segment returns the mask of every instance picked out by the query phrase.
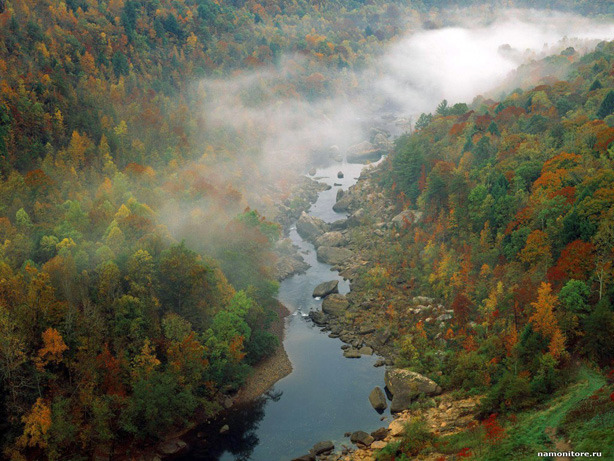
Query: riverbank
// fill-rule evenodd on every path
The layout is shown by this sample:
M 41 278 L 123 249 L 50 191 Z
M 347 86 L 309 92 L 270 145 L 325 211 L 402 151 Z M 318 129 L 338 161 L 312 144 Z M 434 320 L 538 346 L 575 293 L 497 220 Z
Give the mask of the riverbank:
M 287 353 L 284 348 L 283 343 L 285 335 L 285 320 L 289 313 L 288 309 L 280 303 L 278 303 L 278 317 L 273 323 L 269 331 L 275 335 L 279 340 L 279 345 L 274 353 L 261 362 L 256 365 L 240 390 L 233 400 L 233 404 L 245 404 L 261 396 L 266 392 L 277 382 L 291 373 L 293 368 Z

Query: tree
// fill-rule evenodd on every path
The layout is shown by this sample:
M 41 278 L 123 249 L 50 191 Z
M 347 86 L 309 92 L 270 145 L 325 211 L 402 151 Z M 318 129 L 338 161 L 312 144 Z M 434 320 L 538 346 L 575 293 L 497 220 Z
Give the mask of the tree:
M 606 95 L 602 101 L 597 112 L 597 117 L 602 119 L 613 113 L 614 113 L 614 90 L 610 90 Z
M 565 350 L 565 338 L 561 332 L 556 318 L 554 314 L 554 310 L 558 304 L 558 298 L 552 292 L 551 285 L 543 282 L 538 290 L 538 298 L 532 305 L 534 311 L 529 320 L 534 331 L 540 334 L 549 341 L 549 352 L 556 360 L 562 355 Z
M 43 347 L 38 352 L 36 360 L 36 365 L 39 370 L 42 370 L 48 363 L 55 363 L 57 364 L 61 362 L 63 358 L 62 356 L 64 351 L 68 350 L 68 346 L 64 342 L 62 336 L 59 331 L 53 328 L 49 328 L 42 333 Z

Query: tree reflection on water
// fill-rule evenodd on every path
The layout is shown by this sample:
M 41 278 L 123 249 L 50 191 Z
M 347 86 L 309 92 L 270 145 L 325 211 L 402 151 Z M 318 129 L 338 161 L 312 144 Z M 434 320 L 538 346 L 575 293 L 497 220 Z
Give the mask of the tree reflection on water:
M 276 402 L 280 400 L 283 392 L 272 389 L 261 397 L 252 402 L 234 407 L 224 412 L 217 418 L 201 425 L 192 431 L 186 438 L 191 448 L 190 453 L 178 459 L 185 460 L 196 460 L 217 461 L 223 459 L 231 459 L 237 461 L 249 461 L 255 448 L 259 443 L 257 432 L 260 423 L 265 415 L 265 406 L 270 401 Z M 230 427 L 227 432 L 220 434 L 220 430 L 225 424 Z M 201 439 L 196 436 L 200 433 L 205 434 Z

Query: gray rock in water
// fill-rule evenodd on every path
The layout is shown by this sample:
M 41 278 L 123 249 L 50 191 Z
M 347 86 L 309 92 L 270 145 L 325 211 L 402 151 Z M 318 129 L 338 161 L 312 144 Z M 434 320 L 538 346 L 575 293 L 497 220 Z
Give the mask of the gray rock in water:
M 347 241 L 346 237 L 342 233 L 338 231 L 332 231 L 330 232 L 326 232 L 316 239 L 315 244 L 316 247 L 324 246 L 325 247 L 334 247 L 343 246 Z
M 303 211 L 296 225 L 297 231 L 301 237 L 307 240 L 311 241 L 315 241 L 316 238 L 328 231 L 328 225 L 322 220 L 318 218 L 311 216 L 304 212 Z
M 325 314 L 321 311 L 310 311 L 308 315 L 315 324 L 321 326 L 326 324 L 326 318 Z
M 166 456 L 174 456 L 179 454 L 185 451 L 188 447 L 187 443 L 180 439 L 174 439 L 162 442 L 157 446 L 157 450 L 161 455 Z
M 338 198 L 336 203 L 333 206 L 333 210 L 337 212 L 343 212 L 348 211 L 348 210 L 352 204 L 353 200 L 353 199 L 352 195 L 348 194 L 344 194 L 342 197 Z
M 337 177 L 340 178 L 344 178 L 344 175 L 342 171 L 340 171 L 337 173 Z
M 347 158 L 348 162 L 361 163 L 376 160 L 388 149 L 388 145 L 375 145 L 367 141 L 365 141 L 347 148 Z
M 391 404 L 391 412 L 399 412 L 409 408 L 412 401 L 417 397 L 422 394 L 429 396 L 441 394 L 442 390 L 440 386 L 429 378 L 417 373 L 408 370 L 400 369 L 387 369 L 385 375 L 385 381 L 387 389 L 393 396 Z
M 349 301 L 347 300 L 345 296 L 338 294 L 332 294 L 323 299 L 322 305 L 322 311 L 327 314 L 337 316 L 344 314 L 349 305 Z
M 317 257 L 318 261 L 326 263 L 331 265 L 335 265 L 342 264 L 353 256 L 353 254 L 351 250 L 345 248 L 333 247 L 321 246 L 317 248 Z
M 386 396 L 383 390 L 379 387 L 375 387 L 371 392 L 369 396 L 369 400 L 371 404 L 376 411 L 380 412 L 384 411 L 387 407 L 387 403 Z
M 314 445 L 311 451 L 312 454 L 316 456 L 329 453 L 333 451 L 334 449 L 334 445 L 332 441 L 323 441 Z
M 375 362 L 374 367 L 381 367 L 385 365 L 386 363 L 387 362 L 383 359 L 379 359 Z
M 361 445 L 367 447 L 371 445 L 374 441 L 374 438 L 369 434 L 363 431 L 356 431 L 351 434 L 350 439 L 351 442 L 357 445 Z
M 345 358 L 359 358 L 362 356 L 361 355 L 358 350 L 354 348 L 349 348 L 351 349 L 346 349 L 343 354 Z
M 342 189 L 338 189 L 336 195 L 336 201 L 338 201 L 345 195 L 345 191 Z
M 311 168 L 308 173 L 310 176 L 314 176 L 316 174 L 316 170 L 315 168 Z
M 367 346 L 364 346 L 360 348 L 359 351 L 361 355 L 373 355 L 373 350 L 371 347 Z
M 315 297 L 319 297 L 323 298 L 330 294 L 334 293 L 338 293 L 338 280 L 331 280 L 333 281 L 324 282 L 320 284 L 315 287 L 312 296 Z

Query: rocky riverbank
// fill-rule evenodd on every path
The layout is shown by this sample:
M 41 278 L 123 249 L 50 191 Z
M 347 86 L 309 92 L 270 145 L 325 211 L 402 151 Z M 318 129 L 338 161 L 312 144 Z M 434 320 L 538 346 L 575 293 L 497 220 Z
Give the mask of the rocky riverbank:
M 386 252 L 394 248 L 400 235 L 422 219 L 422 213 L 416 210 L 402 209 L 389 200 L 378 185 L 378 167 L 365 169 L 355 185 L 347 191 L 339 191 L 334 210 L 348 212 L 348 219 L 328 223 L 302 212 L 298 220 L 296 229 L 302 237 L 315 245 L 319 261 L 330 264 L 351 282 L 351 290 L 346 296 L 335 293 L 323 294 L 322 310 L 310 312 L 311 320 L 331 336 L 342 340 L 344 357 L 357 359 L 363 355 L 379 354 L 382 358 L 374 365 L 391 367 L 397 362 L 399 330 L 393 324 L 414 325 L 421 322 L 439 331 L 438 337 L 443 339 L 453 317 L 453 311 L 429 297 L 414 291 L 411 281 L 399 276 L 392 279 L 381 264 Z M 327 460 L 374 459 L 375 451 L 384 447 L 388 443 L 399 439 L 405 422 L 416 415 L 409 410 L 417 395 L 403 394 L 405 398 L 393 398 L 391 404 L 396 419 L 377 434 L 364 434 L 360 431 L 349 435 L 351 440 L 360 442 L 329 450 L 316 454 L 324 445 L 315 448 L 303 459 L 318 459 Z M 471 400 L 472 411 L 468 411 L 469 401 L 457 401 L 448 394 L 434 398 L 435 406 L 421 416 L 427 419 L 430 428 L 438 432 L 464 427 L 473 417 L 477 400 Z M 416 373 L 418 382 L 431 382 L 436 395 L 442 391 L 436 383 Z M 390 312 L 390 305 L 403 307 Z M 387 381 L 386 390 L 391 390 Z M 375 404 L 382 406 L 386 401 Z

